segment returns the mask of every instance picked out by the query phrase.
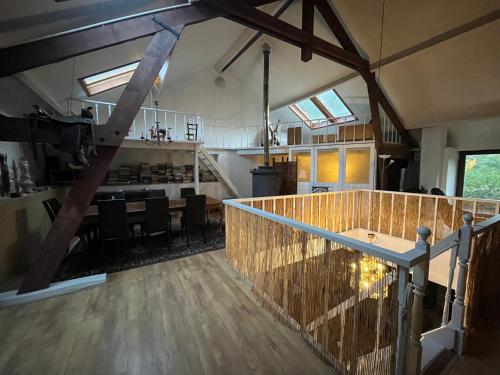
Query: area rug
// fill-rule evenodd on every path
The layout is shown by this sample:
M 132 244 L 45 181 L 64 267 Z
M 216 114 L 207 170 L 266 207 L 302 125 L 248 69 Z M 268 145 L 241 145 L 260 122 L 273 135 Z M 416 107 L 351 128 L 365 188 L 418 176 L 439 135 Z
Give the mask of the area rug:
M 135 243 L 118 241 L 107 244 L 103 249 L 97 243 L 87 248 L 82 247 L 66 256 L 55 277 L 54 281 L 61 281 L 103 273 L 112 273 L 162 262 L 225 248 L 225 233 L 219 229 L 219 225 L 213 224 L 206 229 L 206 244 L 200 233 L 195 232 L 190 235 L 190 243 L 188 247 L 185 238 L 181 239 L 180 230 L 176 225 L 173 229 L 170 250 L 164 236 L 153 237 L 149 246 L 145 246 L 140 237 L 136 238 Z

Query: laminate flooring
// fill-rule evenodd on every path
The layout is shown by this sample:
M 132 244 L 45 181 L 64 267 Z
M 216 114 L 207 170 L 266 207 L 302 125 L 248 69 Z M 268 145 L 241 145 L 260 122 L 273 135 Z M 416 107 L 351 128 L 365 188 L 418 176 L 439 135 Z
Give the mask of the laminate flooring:
M 0 310 L 0 374 L 202 374 L 326 374 L 334 371 L 320 360 L 300 336 L 282 325 L 260 306 L 246 284 L 242 281 L 225 261 L 224 250 L 220 250 L 112 274 L 105 284 L 72 294 Z

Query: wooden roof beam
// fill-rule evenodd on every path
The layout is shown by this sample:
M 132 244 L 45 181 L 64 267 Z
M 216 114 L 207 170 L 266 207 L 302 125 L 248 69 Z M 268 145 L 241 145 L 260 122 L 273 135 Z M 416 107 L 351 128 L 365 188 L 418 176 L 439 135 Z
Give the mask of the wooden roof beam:
M 314 31 L 314 0 L 302 0 L 302 28 L 303 32 L 308 33 L 312 39 Z M 311 44 L 307 44 L 302 47 L 301 54 L 301 60 L 305 62 L 310 61 L 313 53 Z
M 52 225 L 23 281 L 18 293 L 20 294 L 42 289 L 48 287 L 65 255 L 71 240 L 78 228 L 97 189 L 105 178 L 108 169 L 119 146 L 98 146 L 98 156 L 92 159 L 89 167 L 83 170 L 81 179 L 75 181 L 66 197 L 53 225 Z M 127 134 L 128 130 L 145 99 L 152 85 L 162 66 L 174 48 L 177 38 L 172 32 L 165 30 L 156 34 L 151 41 L 140 63 L 119 99 L 115 108 L 105 126 L 112 132 L 116 141 L 122 141 Z M 175 30 L 179 33 L 184 25 L 178 25 Z
M 367 84 L 370 95 L 370 101 L 375 100 L 380 104 L 396 129 L 403 139 L 411 146 L 417 145 L 416 143 L 410 135 L 404 125 L 401 119 L 389 101 L 376 80 L 374 75 L 370 72 L 369 68 L 364 68 L 362 69 L 356 69 L 361 75 Z M 322 16 L 330 28 L 332 32 L 336 37 L 344 48 L 360 57 L 360 55 L 340 21 L 327 0 L 314 0 L 316 6 Z M 375 115 L 372 111 L 372 117 Z
M 313 36 L 294 26 L 268 14 L 250 6 L 242 0 L 200 0 L 200 3 L 210 5 L 228 14 L 227 18 L 284 41 L 302 48 L 310 44 L 313 52 L 314 53 L 353 69 L 368 69 L 368 61 L 351 52 L 345 50 L 320 38 Z
M 78 30 L 35 41 L 0 49 L 0 78 L 45 65 L 61 61 L 76 56 L 155 34 L 164 30 L 161 23 L 170 27 L 192 24 L 225 15 L 222 11 L 199 2 L 193 2 L 190 6 L 165 10 L 157 13 L 145 15 Z M 244 3 L 251 8 L 276 1 L 276 0 L 249 0 Z

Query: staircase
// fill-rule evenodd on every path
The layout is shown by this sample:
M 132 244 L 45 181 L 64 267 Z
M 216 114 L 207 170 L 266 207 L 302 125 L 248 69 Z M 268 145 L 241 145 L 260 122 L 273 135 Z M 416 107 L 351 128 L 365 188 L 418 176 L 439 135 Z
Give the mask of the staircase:
M 199 145 L 198 148 L 199 151 L 198 156 L 201 161 L 206 168 L 215 176 L 225 189 L 229 195 L 233 198 L 238 198 L 240 195 L 236 187 L 231 181 L 228 176 L 222 168 L 203 145 Z

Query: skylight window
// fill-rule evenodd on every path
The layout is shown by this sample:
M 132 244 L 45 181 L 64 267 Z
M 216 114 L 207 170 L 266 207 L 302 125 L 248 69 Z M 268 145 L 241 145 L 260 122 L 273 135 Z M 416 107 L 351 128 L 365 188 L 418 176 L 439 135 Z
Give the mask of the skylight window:
M 317 94 L 317 98 L 326 108 L 334 117 L 342 117 L 349 116 L 353 115 L 351 111 L 342 100 L 338 95 L 335 90 L 330 90 L 318 95 Z
M 135 62 L 130 64 L 129 64 L 79 79 L 79 81 L 87 96 L 91 96 L 126 84 L 129 82 L 135 70 L 139 64 L 139 62 Z
M 325 116 L 321 111 L 311 100 L 312 99 L 307 99 L 300 102 L 296 103 L 296 105 L 306 116 L 309 120 L 312 120 L 324 118 Z
M 358 120 L 340 97 L 335 90 L 332 89 L 316 96 L 298 102 L 289 106 L 290 110 L 311 128 L 316 128 Z

